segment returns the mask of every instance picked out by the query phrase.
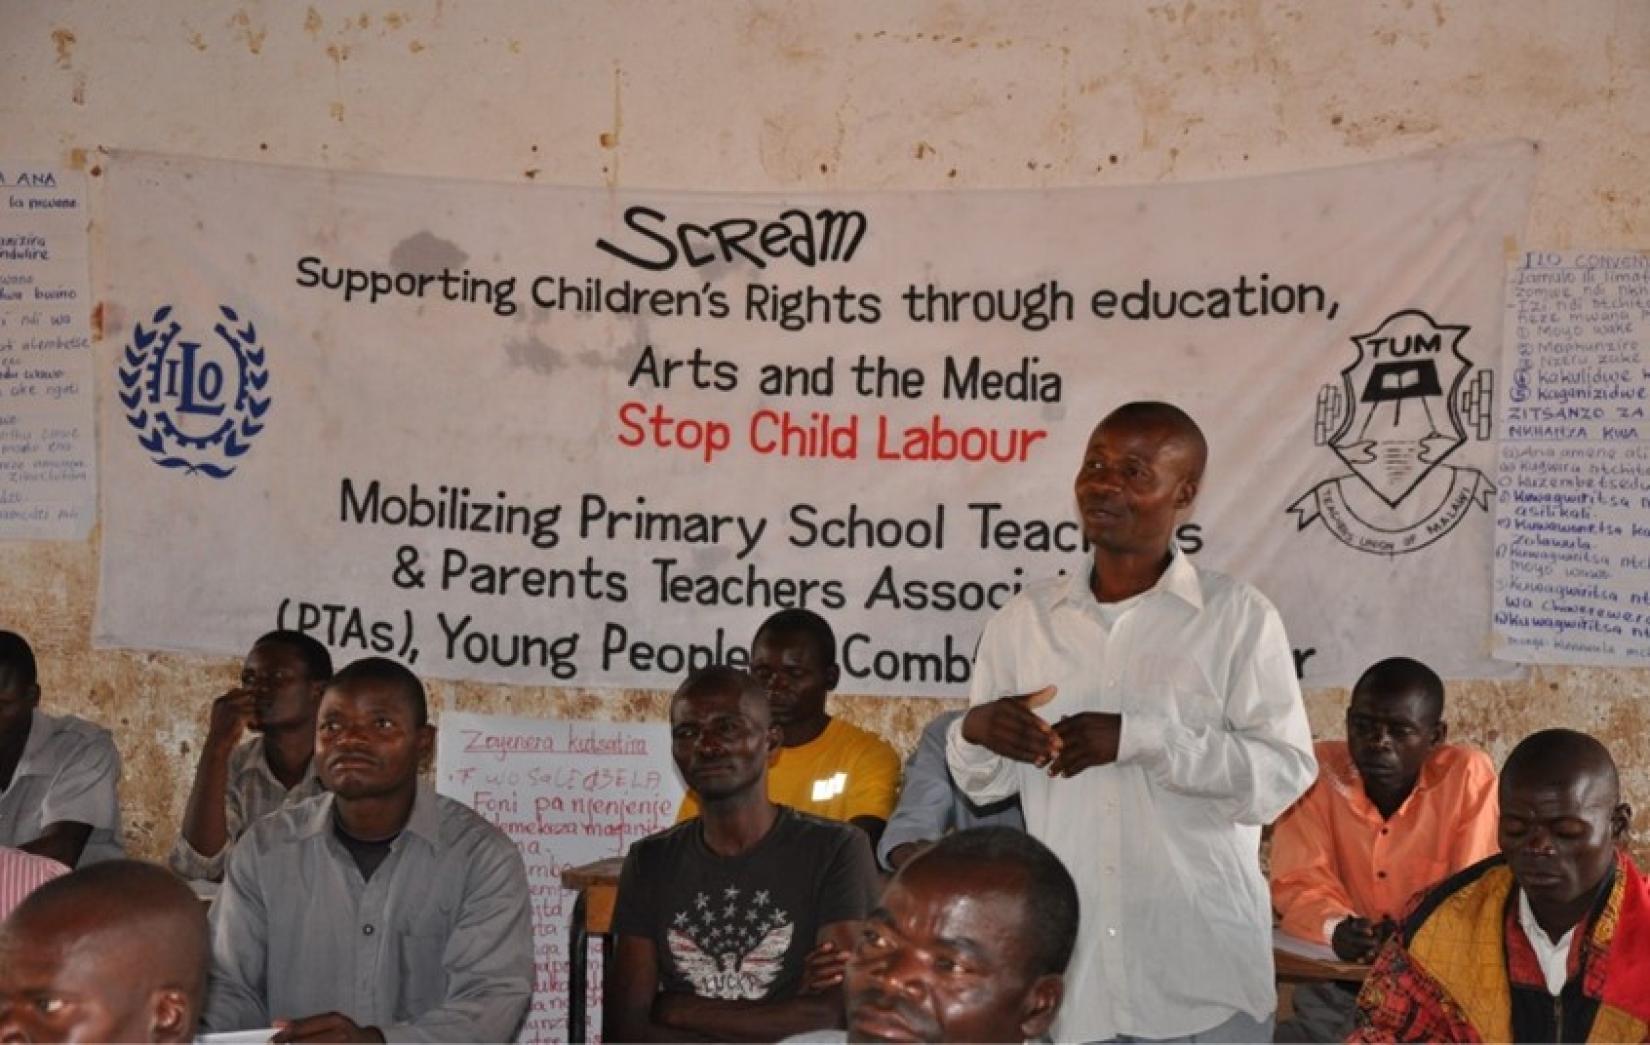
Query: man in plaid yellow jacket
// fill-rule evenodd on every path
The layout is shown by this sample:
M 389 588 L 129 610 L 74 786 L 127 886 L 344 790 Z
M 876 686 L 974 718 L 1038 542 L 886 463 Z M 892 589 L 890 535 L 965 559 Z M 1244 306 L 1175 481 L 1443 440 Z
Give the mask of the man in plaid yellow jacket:
M 1619 848 L 1632 814 L 1621 798 L 1616 768 L 1607 750 L 1592 737 L 1566 730 L 1548 730 L 1524 739 L 1509 757 L 1500 779 L 1500 854 L 1466 869 L 1419 896 L 1382 952 L 1360 994 L 1353 1042 L 1650 1041 L 1650 883 Z

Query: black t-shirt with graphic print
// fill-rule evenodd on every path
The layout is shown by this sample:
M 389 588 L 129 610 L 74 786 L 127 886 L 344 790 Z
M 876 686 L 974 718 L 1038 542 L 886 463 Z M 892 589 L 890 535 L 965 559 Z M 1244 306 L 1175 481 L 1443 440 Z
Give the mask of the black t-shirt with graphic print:
M 613 933 L 650 939 L 656 947 L 660 990 L 728 1000 L 754 1000 L 793 997 L 800 989 L 805 957 L 815 945 L 820 926 L 867 916 L 881 888 L 867 839 L 860 829 L 781 807 L 773 826 L 762 840 L 742 855 L 720 858 L 706 847 L 698 817 L 636 842 L 625 858 L 612 924 Z

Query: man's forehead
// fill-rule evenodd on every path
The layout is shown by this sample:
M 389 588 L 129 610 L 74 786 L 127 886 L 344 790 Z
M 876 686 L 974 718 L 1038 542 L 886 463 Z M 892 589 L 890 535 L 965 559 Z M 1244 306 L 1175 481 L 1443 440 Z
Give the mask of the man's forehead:
M 1154 419 L 1125 416 L 1104 418 L 1091 432 L 1087 447 L 1093 451 L 1103 442 L 1114 448 L 1142 454 L 1157 454 L 1165 452 L 1190 452 L 1191 444 L 1187 435 L 1166 422 Z
M 1403 689 L 1382 691 L 1355 690 L 1349 705 L 1348 714 L 1354 717 L 1366 718 L 1381 721 L 1420 722 L 1430 717 L 1427 695 L 1418 686 Z
M 397 708 L 410 715 L 413 711 L 411 696 L 395 683 L 376 679 L 368 679 L 335 683 L 327 687 L 321 702 L 322 712 L 380 710 L 388 708 Z
M 1599 774 L 1579 769 L 1571 773 L 1534 775 L 1525 773 L 1503 776 L 1500 788 L 1500 801 L 1504 809 L 1511 808 L 1555 815 L 1597 811 L 1611 811 L 1617 799 L 1609 793 L 1608 781 Z
M 812 657 L 818 652 L 816 643 L 812 636 L 800 630 L 767 630 L 758 634 L 753 643 L 752 656 L 776 657 L 782 660 L 804 660 Z
M 912 865 L 896 879 L 907 908 L 921 912 L 937 923 L 956 925 L 962 923 L 977 924 L 982 921 L 1019 923 L 1023 913 L 1025 884 L 1024 877 L 996 864 L 967 864 L 951 861 L 928 861 Z
M 698 720 L 727 715 L 736 715 L 740 717 L 749 717 L 746 712 L 747 703 L 762 699 L 759 694 L 750 694 L 734 690 L 711 690 L 677 695 L 671 700 L 670 713 L 672 721 L 688 719 Z
M 303 659 L 297 648 L 287 642 L 275 640 L 255 644 L 249 651 L 245 659 L 247 663 L 255 660 L 283 664 L 302 664 Z

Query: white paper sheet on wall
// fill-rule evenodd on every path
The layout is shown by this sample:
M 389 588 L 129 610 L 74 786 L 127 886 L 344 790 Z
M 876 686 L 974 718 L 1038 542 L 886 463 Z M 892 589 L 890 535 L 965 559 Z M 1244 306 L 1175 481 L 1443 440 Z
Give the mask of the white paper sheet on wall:
M 532 896 L 536 966 L 535 994 L 520 1040 L 531 1042 L 565 1041 L 570 953 L 568 930 L 576 894 L 560 886 L 561 870 L 623 855 L 632 842 L 672 824 L 684 791 L 670 759 L 668 726 L 663 723 L 608 723 L 533 719 L 449 712 L 440 716 L 437 767 L 437 790 L 472 807 L 507 833 L 522 851 Z M 601 967 L 594 948 L 589 957 L 588 1028 L 599 1034 Z
M 1638 251 L 1527 252 L 1509 271 L 1502 370 L 1505 377 L 1496 519 L 1494 624 L 1499 656 L 1512 661 L 1633 666 L 1650 666 L 1650 253 Z
M 0 538 L 81 539 L 89 535 L 96 513 L 93 368 L 88 287 L 88 221 L 85 177 L 79 172 L 0 156 L 0 363 Z

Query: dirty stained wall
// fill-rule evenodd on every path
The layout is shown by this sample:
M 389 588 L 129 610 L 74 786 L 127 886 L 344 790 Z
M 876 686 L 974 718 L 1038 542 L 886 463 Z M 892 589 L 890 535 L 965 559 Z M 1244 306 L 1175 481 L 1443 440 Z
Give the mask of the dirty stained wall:
M 1166 3 L 984 2 L 540 3 L 527 0 L 196 3 L 0 0 L 0 157 L 54 160 L 99 174 L 99 148 L 124 147 L 306 166 L 550 184 L 728 190 L 955 189 L 1109 185 L 1261 174 L 1394 156 L 1445 144 L 1520 136 L 1538 141 L 1542 156 L 1527 246 L 1650 247 L 1650 5 L 1638 0 L 1180 0 Z M 40 652 L 46 705 L 98 719 L 114 728 L 126 763 L 124 793 L 130 849 L 148 857 L 164 852 L 182 807 L 208 701 L 235 681 L 236 660 L 90 648 L 98 541 L 0 544 L 4 625 L 26 631 Z M 1453 733 L 1480 742 L 1499 759 L 1523 733 L 1557 723 L 1597 732 L 1613 746 L 1638 807 L 1637 851 L 1650 857 L 1650 672 L 1543 668 L 1516 682 L 1451 686 Z M 660 715 L 661 693 L 435 684 L 437 708 L 622 720 Z M 845 697 L 838 710 L 910 747 L 934 702 Z M 1308 706 L 1318 735 L 1338 735 L 1344 691 L 1312 692 Z M 234 584 L 236 563 L 202 563 Z

